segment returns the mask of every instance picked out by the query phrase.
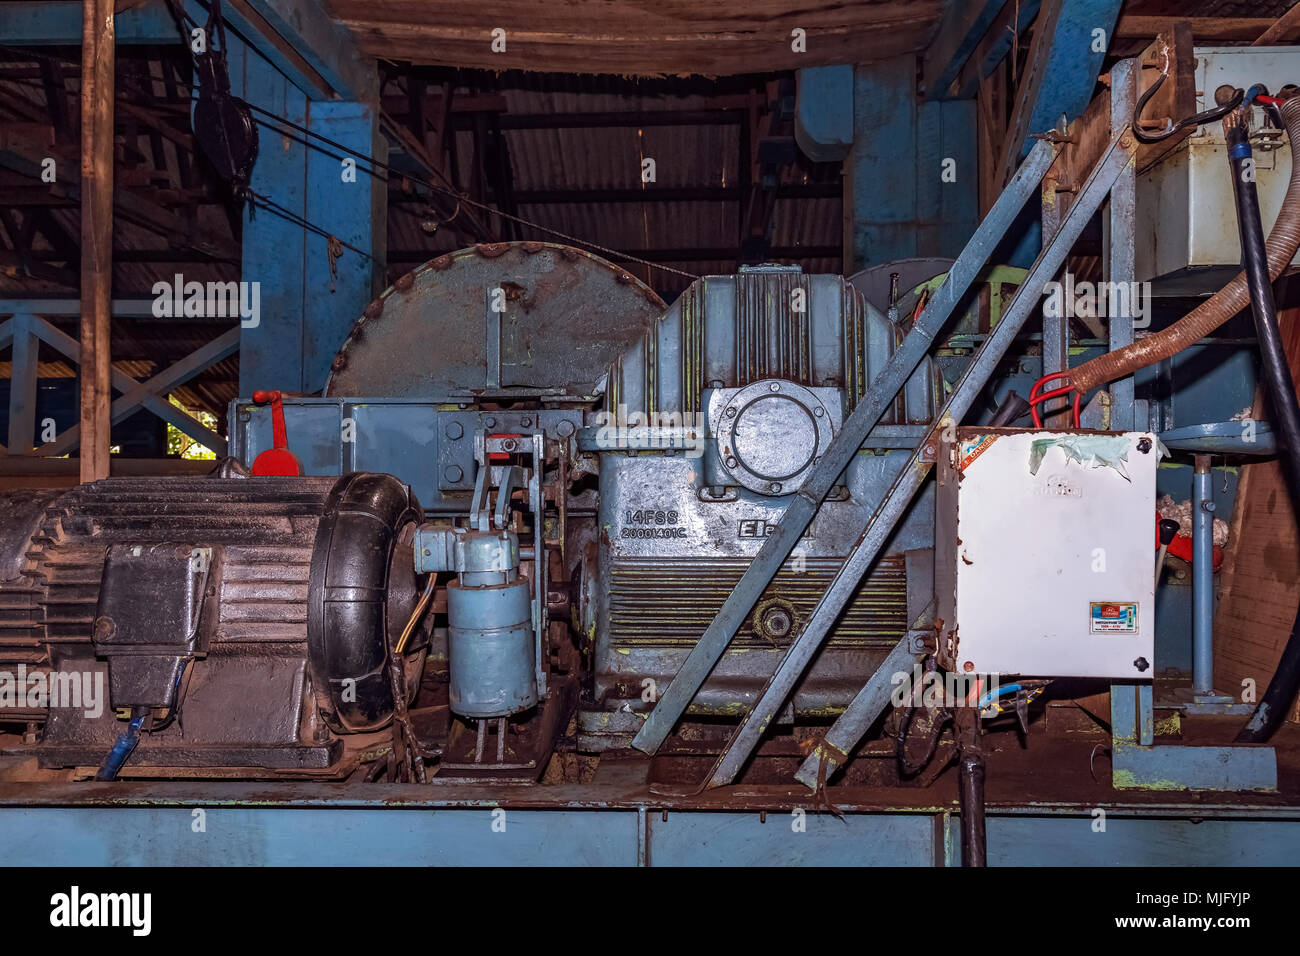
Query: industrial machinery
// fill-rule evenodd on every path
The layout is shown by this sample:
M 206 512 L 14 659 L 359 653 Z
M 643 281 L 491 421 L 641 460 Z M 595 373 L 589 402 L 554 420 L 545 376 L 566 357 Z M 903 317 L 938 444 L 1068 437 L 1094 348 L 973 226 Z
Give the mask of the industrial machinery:
M 1110 323 L 1110 348 L 1065 371 L 1020 335 L 1046 284 L 1121 176 L 1133 177 L 1138 138 L 1125 116 L 1090 167 L 1055 234 L 1029 270 L 986 269 L 988 257 L 1055 161 L 1060 144 L 1038 141 L 966 250 L 936 276 L 917 263 L 899 265 L 913 291 L 880 296 L 880 274 L 853 281 L 768 263 L 694 281 L 669 307 L 627 271 L 574 248 L 538 242 L 486 244 L 439 257 L 403 277 L 367 307 L 337 354 L 322 396 L 259 395 L 230 407 L 230 457 L 209 478 L 99 481 L 62 494 L 21 492 L 0 496 L 0 668 L 25 675 L 0 706 L 5 735 L 0 777 L 20 780 L 209 777 L 502 784 L 586 783 L 603 760 L 655 754 L 658 784 L 697 793 L 737 782 L 804 784 L 824 798 L 832 776 L 871 787 L 924 787 L 958 761 L 965 860 L 983 861 L 983 724 L 1009 716 L 1027 737 L 1030 708 L 1059 677 L 1111 681 L 1116 782 L 1163 774 L 1168 749 L 1151 746 L 1151 684 L 1158 667 L 1155 498 L 1164 446 L 1151 416 L 1096 389 L 1177 350 L 1190 328 L 1177 323 L 1136 344 L 1125 321 Z M 1272 751 L 1205 748 L 1247 790 L 1276 787 Z M 1300 230 L 1289 244 L 1252 238 L 1255 297 L 1294 255 Z M 264 476 L 248 470 L 268 448 L 290 453 L 302 477 Z M 1248 301 L 1243 281 L 1199 308 L 1221 323 Z M 1300 102 L 1251 91 L 1292 127 L 1300 128 Z M 1039 406 L 1073 396 L 1073 403 L 1044 428 Z M 1208 529 L 1198 540 L 1198 580 L 1208 579 Z M 944 696 L 931 700 L 926 676 L 947 680 Z M 1300 216 L 1291 191 L 1281 220 Z M 1006 386 L 1031 382 L 1026 403 Z M 1213 115 L 1244 107 L 1241 94 Z
M 905 333 L 844 279 L 770 265 L 697 281 L 666 312 L 651 291 L 614 266 L 567 247 L 522 243 L 465 250 L 419 268 L 370 306 L 337 357 L 327 395 L 382 392 L 382 398 L 283 399 L 284 432 L 307 471 L 342 471 L 343 477 L 265 478 L 229 461 L 216 477 L 156 482 L 110 479 L 57 496 L 17 494 L 7 499 L 0 655 L 35 672 L 86 676 L 106 688 L 99 712 L 59 706 L 5 712 L 28 723 L 31 752 L 42 769 L 96 767 L 134 715 L 142 717 L 139 744 L 121 772 L 151 776 L 350 775 L 365 763 L 401 776 L 423 760 L 438 761 L 438 775 L 539 778 L 560 739 L 584 754 L 625 747 L 705 627 Z M 798 549 L 763 593 L 738 637 L 690 708 L 695 749 L 717 749 L 716 731 L 746 707 L 803 622 L 936 408 L 943 381 L 929 360 L 912 375 L 870 442 L 845 471 Z M 842 710 L 921 612 L 932 590 L 931 503 L 924 499 L 894 537 L 889 552 L 857 591 L 826 651 L 798 688 L 782 720 L 816 723 Z M 244 464 L 272 445 L 277 404 L 240 403 L 232 409 L 232 437 Z M 425 356 L 401 346 L 415 330 L 450 345 Z M 592 302 L 601 303 L 601 336 L 584 339 Z

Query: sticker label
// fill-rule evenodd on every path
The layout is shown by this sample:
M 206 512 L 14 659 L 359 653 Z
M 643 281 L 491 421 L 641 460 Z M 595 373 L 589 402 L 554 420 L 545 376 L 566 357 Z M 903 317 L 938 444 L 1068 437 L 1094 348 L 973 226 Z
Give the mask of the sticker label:
M 987 450 L 997 439 L 997 435 L 983 435 L 962 442 L 959 448 L 959 470 L 963 471 Z
M 1100 633 L 1115 633 L 1136 634 L 1138 629 L 1138 602 L 1093 602 L 1090 606 L 1090 632 L 1095 634 Z

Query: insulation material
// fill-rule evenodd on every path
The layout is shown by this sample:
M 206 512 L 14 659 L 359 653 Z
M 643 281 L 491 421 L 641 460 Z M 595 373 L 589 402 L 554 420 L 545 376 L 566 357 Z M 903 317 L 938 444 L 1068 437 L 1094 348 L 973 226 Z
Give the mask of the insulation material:
M 1157 511 L 1162 519 L 1168 518 L 1177 521 L 1179 525 L 1178 535 L 1190 538 L 1192 534 L 1191 502 L 1188 498 L 1177 502 L 1167 493 L 1157 501 Z M 1223 548 L 1227 543 L 1229 536 L 1229 527 L 1226 522 L 1216 517 L 1213 523 L 1213 546 Z

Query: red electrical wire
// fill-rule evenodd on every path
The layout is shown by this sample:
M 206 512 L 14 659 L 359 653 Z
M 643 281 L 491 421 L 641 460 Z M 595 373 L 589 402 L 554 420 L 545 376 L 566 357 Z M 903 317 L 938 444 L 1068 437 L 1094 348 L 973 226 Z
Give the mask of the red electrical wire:
M 1034 425 L 1037 429 L 1043 427 L 1038 407 L 1043 402 L 1066 395 L 1075 390 L 1074 386 L 1068 383 L 1068 375 L 1064 371 L 1045 375 L 1035 382 L 1028 400 Z M 1076 391 L 1072 406 L 1072 417 L 1073 427 L 1077 428 L 1081 427 L 1080 406 L 1081 394 Z M 1039 389 L 1046 383 L 1058 378 L 1067 380 L 1067 384 L 1044 393 L 1040 394 Z

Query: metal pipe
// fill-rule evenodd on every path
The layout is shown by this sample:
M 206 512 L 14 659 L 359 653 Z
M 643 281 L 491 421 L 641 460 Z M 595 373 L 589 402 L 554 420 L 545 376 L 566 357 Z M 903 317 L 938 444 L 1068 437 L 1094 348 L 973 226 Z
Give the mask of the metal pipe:
M 962 867 L 987 867 L 987 851 L 985 809 L 985 764 L 982 754 L 973 749 L 963 752 L 959 765 L 961 816 Z
M 1198 453 L 1195 457 L 1192 496 L 1193 551 L 1193 579 L 1192 583 L 1193 691 L 1195 695 L 1209 695 L 1213 693 L 1213 626 L 1214 598 L 1212 553 L 1214 508 L 1210 456 Z

